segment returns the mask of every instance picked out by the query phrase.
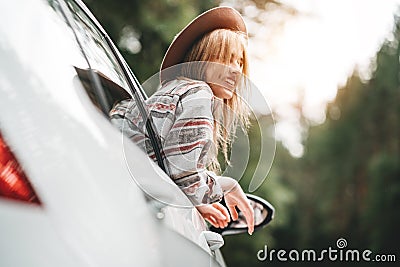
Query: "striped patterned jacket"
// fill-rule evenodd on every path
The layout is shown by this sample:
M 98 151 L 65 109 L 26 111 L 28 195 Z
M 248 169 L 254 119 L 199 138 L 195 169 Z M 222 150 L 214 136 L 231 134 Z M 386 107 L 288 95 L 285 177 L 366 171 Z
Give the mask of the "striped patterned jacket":
M 184 78 L 171 81 L 166 84 L 146 101 L 146 108 L 153 120 L 161 140 L 171 177 L 174 181 L 188 197 L 194 205 L 206 204 L 218 201 L 222 198 L 223 192 L 217 181 L 218 177 L 214 173 L 207 170 L 207 166 L 215 154 L 213 150 L 213 137 L 214 119 L 213 112 L 216 108 L 213 94 L 210 87 L 204 82 Z M 110 111 L 111 122 L 147 153 L 155 161 L 154 151 L 146 134 L 145 123 L 134 101 L 130 100 L 122 100 Z

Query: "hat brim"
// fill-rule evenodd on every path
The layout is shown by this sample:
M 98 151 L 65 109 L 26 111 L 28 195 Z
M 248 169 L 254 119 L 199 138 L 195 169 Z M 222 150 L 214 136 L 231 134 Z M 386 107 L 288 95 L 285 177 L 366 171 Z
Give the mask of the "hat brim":
M 161 71 L 178 64 L 182 63 L 187 52 L 197 40 L 206 34 L 217 29 L 228 29 L 245 33 L 247 36 L 247 30 L 243 18 L 238 11 L 230 7 L 217 7 L 204 12 L 193 20 L 180 32 L 176 36 L 169 47 L 165 55 L 161 65 Z

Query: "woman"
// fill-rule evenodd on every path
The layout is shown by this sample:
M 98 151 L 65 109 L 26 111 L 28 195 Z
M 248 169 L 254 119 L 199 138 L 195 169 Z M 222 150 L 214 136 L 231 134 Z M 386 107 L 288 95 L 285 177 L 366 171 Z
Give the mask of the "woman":
M 248 74 L 247 39 L 247 31 L 242 16 L 230 7 L 218 7 L 203 13 L 186 26 L 176 37 L 167 51 L 162 63 L 160 78 L 162 87 L 146 101 L 148 111 L 154 122 L 161 139 L 171 178 L 183 191 L 197 208 L 204 218 L 216 227 L 226 227 L 230 219 L 227 209 L 219 203 L 223 196 L 233 220 L 238 218 L 236 207 L 243 212 L 247 222 L 249 235 L 254 231 L 254 213 L 243 191 L 237 181 L 228 177 L 222 177 L 215 174 L 218 170 L 217 152 L 220 148 L 228 163 L 227 152 L 231 138 L 238 124 L 246 125 L 248 121 L 244 102 L 241 97 L 242 91 L 247 91 L 244 76 Z M 147 146 L 144 123 L 135 104 L 128 101 L 122 101 L 114 107 L 110 114 L 112 121 L 134 141 L 144 148 L 150 156 L 154 158 L 151 146 Z M 124 120 L 128 122 L 129 127 L 122 127 Z

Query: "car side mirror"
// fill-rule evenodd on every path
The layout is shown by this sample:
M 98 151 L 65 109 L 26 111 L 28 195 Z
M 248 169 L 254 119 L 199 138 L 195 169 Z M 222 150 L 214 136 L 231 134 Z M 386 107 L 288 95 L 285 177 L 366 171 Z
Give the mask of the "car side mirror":
M 247 198 L 249 199 L 250 203 L 254 210 L 254 223 L 255 221 L 254 230 L 256 231 L 261 229 L 265 227 L 274 217 L 275 210 L 273 206 L 267 201 L 260 197 L 250 194 L 246 194 Z M 211 231 L 216 232 L 222 235 L 231 235 L 243 233 L 247 233 L 247 229 L 248 229 L 246 221 L 243 213 L 239 211 L 238 213 L 239 217 L 236 221 L 231 221 L 228 226 L 222 229 L 211 226 L 210 229 Z

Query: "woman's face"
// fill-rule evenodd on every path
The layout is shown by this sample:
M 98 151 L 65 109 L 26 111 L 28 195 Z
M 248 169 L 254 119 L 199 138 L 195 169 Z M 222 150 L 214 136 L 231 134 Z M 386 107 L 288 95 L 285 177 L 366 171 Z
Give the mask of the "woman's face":
M 236 86 L 241 78 L 243 67 L 243 51 L 238 51 L 238 53 L 232 54 L 229 64 L 224 63 L 217 60 L 208 65 L 205 74 L 206 81 L 212 89 L 214 96 L 223 99 L 232 99 Z

